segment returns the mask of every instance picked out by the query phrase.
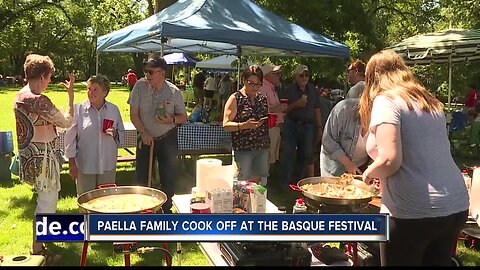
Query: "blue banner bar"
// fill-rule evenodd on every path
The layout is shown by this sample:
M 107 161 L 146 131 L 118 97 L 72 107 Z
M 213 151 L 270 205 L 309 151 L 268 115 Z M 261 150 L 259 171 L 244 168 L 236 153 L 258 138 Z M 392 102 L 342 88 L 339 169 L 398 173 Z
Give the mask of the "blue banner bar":
M 388 216 L 381 214 L 347 214 L 343 215 L 323 214 L 183 214 L 115 215 L 102 215 L 90 214 L 89 219 L 89 233 L 86 239 L 101 241 L 117 240 L 132 241 L 139 239 L 146 241 L 150 240 L 179 241 L 208 241 L 212 242 L 223 241 L 312 241 L 331 241 L 335 240 L 342 241 L 388 241 Z
M 84 228 L 85 230 L 86 218 L 88 216 L 76 214 L 67 215 L 63 214 L 41 214 L 36 216 L 36 223 L 35 225 L 36 241 L 47 242 L 77 242 L 84 241 L 85 237 Z
M 388 215 L 379 214 L 236 214 L 93 214 L 87 215 L 36 215 L 36 241 L 56 241 L 60 242 L 75 241 L 173 241 L 190 242 L 251 241 L 388 241 Z

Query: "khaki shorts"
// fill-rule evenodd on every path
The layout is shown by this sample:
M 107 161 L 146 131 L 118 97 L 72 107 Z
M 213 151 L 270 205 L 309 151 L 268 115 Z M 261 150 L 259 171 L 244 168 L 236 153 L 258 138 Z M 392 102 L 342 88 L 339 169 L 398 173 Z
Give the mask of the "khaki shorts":
M 281 138 L 280 131 L 281 133 L 280 127 L 276 126 L 270 129 L 269 130 L 270 143 L 269 156 L 269 164 L 272 164 L 279 160 L 280 146 Z
M 76 183 L 77 197 L 84 193 L 96 189 L 100 185 L 109 183 L 114 184 L 116 180 L 116 169 L 110 171 L 106 171 L 102 174 L 84 174 L 79 171 L 78 174 L 78 180 L 77 178 Z

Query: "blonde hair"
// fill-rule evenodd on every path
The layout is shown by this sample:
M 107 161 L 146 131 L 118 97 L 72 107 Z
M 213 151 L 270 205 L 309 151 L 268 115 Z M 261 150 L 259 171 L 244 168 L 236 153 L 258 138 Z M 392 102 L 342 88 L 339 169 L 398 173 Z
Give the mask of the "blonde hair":
M 99 85 L 103 90 L 107 92 L 107 96 L 110 90 L 110 83 L 109 79 L 105 76 L 98 74 L 100 75 L 95 76 L 91 76 L 87 81 L 88 84 L 92 84 L 95 83 Z
M 55 70 L 53 62 L 48 56 L 46 56 L 35 54 L 29 54 L 26 58 L 24 65 L 24 69 L 25 75 L 27 80 L 37 79 L 44 75 L 53 74 Z
M 390 98 L 399 97 L 405 101 L 410 111 L 414 109 L 412 103 L 416 103 L 421 110 L 426 112 L 440 114 L 443 110 L 443 104 L 430 93 L 429 93 L 425 87 L 418 82 L 412 72 L 399 55 L 392 50 L 382 50 L 371 57 L 366 66 L 365 87 L 360 100 L 360 113 L 362 128 L 368 129 L 371 117 L 371 112 L 374 99 L 379 95 L 383 95 Z

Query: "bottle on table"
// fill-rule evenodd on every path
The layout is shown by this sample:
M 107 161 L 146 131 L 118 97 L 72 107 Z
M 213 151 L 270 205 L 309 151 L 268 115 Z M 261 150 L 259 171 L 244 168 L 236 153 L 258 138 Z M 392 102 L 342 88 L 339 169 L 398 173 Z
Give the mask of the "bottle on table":
M 307 207 L 303 199 L 302 198 L 298 198 L 300 199 L 297 199 L 295 205 L 294 204 L 292 213 L 296 214 L 301 213 L 306 213 L 307 211 Z
M 206 203 L 205 196 L 205 195 L 200 193 L 196 193 L 194 197 L 191 198 L 190 202 L 191 204 L 196 203 Z

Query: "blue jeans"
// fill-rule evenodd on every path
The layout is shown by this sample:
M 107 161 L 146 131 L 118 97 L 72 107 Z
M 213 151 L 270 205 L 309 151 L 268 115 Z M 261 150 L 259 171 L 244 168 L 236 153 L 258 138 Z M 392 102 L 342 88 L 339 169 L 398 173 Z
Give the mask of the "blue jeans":
M 178 136 L 175 128 L 175 131 L 170 131 L 168 135 L 161 139 L 155 139 L 153 153 L 153 157 L 158 159 L 158 170 L 160 178 L 161 189 L 167 196 L 167 200 L 162 208 L 165 213 L 171 213 L 172 199 L 175 189 L 175 183 L 177 176 L 176 170 L 177 168 Z M 148 186 L 148 174 L 149 160 L 150 146 L 142 143 L 139 149 L 137 143 L 136 155 L 137 159 L 136 166 L 136 170 L 137 184 L 143 186 Z
M 281 138 L 282 140 L 283 148 L 280 161 L 281 167 L 282 184 L 287 185 L 291 183 L 295 184 L 306 176 L 306 166 L 310 163 L 313 152 L 313 146 L 315 130 L 315 123 L 302 123 L 304 124 L 297 123 L 285 118 L 283 126 Z M 294 163 L 292 167 L 292 159 L 295 159 Z
M 258 150 L 242 151 L 234 150 L 234 159 L 238 168 L 238 180 L 251 180 L 252 176 L 263 177 L 268 177 L 269 173 L 268 155 L 269 149 L 260 149 Z

